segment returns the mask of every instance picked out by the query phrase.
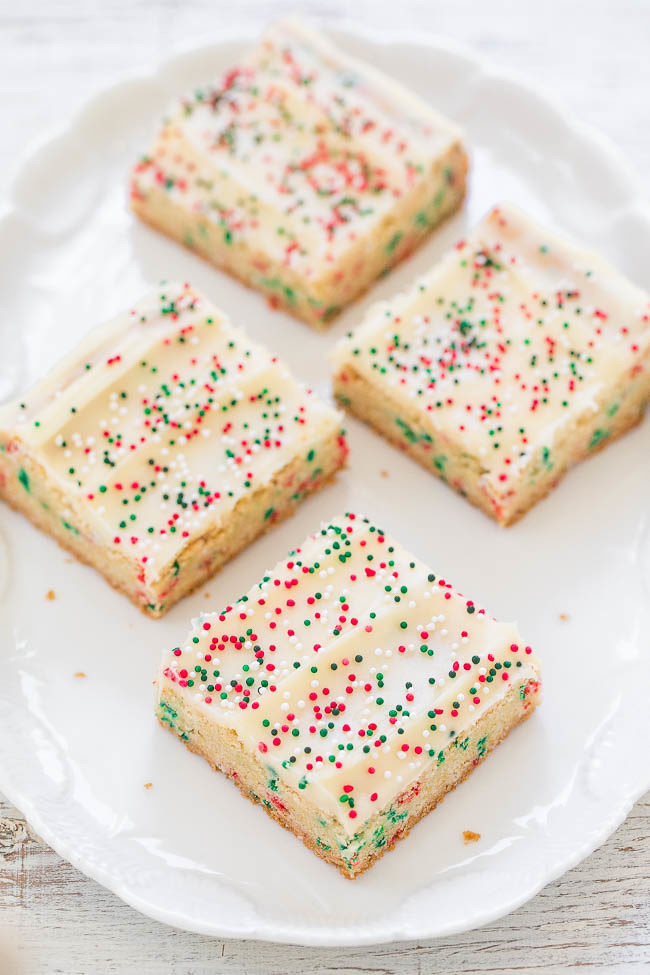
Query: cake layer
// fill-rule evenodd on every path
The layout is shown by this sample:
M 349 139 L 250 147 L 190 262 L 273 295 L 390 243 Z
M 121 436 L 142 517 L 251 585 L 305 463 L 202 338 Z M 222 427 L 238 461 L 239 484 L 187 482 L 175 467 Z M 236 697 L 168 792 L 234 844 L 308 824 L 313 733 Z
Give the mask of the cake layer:
M 270 301 L 313 324 L 321 327 L 374 280 L 412 250 L 464 197 L 467 162 L 458 130 L 423 101 L 371 67 L 339 53 L 324 38 L 292 20 L 271 26 L 255 49 L 216 84 L 202 88 L 173 104 L 148 154 L 141 159 L 134 172 L 131 197 L 134 210 L 146 221 L 267 295 Z
M 513 625 L 495 621 L 372 524 L 351 514 L 324 526 L 233 605 L 195 620 L 186 642 L 165 655 L 158 681 L 158 717 L 183 740 L 236 781 L 237 785 L 349 877 L 362 871 L 462 779 L 538 702 L 538 662 Z
M 510 205 L 494 209 L 463 242 L 408 291 L 373 308 L 358 329 L 338 345 L 333 356 L 337 399 L 499 521 L 510 524 L 552 488 L 569 466 L 612 440 L 639 420 L 650 394 L 650 298 L 601 259 L 538 226 Z
M 54 372 L 19 401 L 0 409 L 0 494 L 78 555 L 104 573 L 110 582 L 154 616 L 162 613 L 341 467 L 347 451 L 338 414 L 295 381 L 284 365 L 255 343 L 188 285 L 166 284 L 124 315 L 94 331 Z

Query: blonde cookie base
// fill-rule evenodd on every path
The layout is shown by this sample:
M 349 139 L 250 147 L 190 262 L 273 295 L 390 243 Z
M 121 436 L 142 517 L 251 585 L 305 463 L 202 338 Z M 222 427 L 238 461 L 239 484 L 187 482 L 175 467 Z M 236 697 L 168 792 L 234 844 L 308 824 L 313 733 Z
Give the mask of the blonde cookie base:
M 371 235 L 363 236 L 321 274 L 308 279 L 264 252 L 257 252 L 243 240 L 223 243 L 223 230 L 201 213 L 195 213 L 175 202 L 165 190 L 157 187 L 142 187 L 136 175 L 131 194 L 131 207 L 141 220 L 265 296 L 272 307 L 282 309 L 317 329 L 324 329 L 345 307 L 364 293 L 377 278 L 388 272 L 417 248 L 441 222 L 457 210 L 465 197 L 468 159 L 460 143 L 455 143 L 435 165 L 431 180 L 418 186 L 387 214 Z
M 334 394 L 339 403 L 456 490 L 460 494 L 503 526 L 512 525 L 553 489 L 572 466 L 597 452 L 640 422 L 650 395 L 650 370 L 646 370 L 633 380 L 610 391 L 594 412 L 580 416 L 554 448 L 555 460 L 552 469 L 545 469 L 540 461 L 537 470 L 526 469 L 518 483 L 507 491 L 496 493 L 488 482 L 478 457 L 463 452 L 458 445 L 450 442 L 425 425 L 422 414 L 415 410 L 408 410 L 391 396 L 390 391 L 370 382 L 348 362 L 338 369 L 334 377 Z M 615 416 L 608 416 L 606 404 L 619 399 L 620 405 Z M 594 444 L 595 435 L 602 429 L 607 433 Z
M 281 469 L 264 487 L 240 499 L 225 521 L 209 527 L 197 537 L 191 538 L 174 559 L 162 571 L 154 583 L 146 584 L 142 577 L 142 569 L 135 559 L 95 539 L 91 525 L 84 521 L 77 499 L 67 495 L 52 481 L 38 461 L 14 441 L 14 452 L 0 453 L 0 496 L 9 506 L 23 514 L 38 528 L 49 535 L 81 562 L 97 570 L 115 590 L 125 595 L 148 616 L 158 618 L 165 614 L 176 602 L 199 587 L 256 538 L 293 512 L 302 499 L 325 484 L 345 462 L 347 446 L 338 428 L 312 444 L 320 462 L 315 478 L 313 465 L 302 458 L 296 457 Z M 30 489 L 24 486 L 18 474 L 23 470 Z
M 431 765 L 421 778 L 412 784 L 390 804 L 366 821 L 352 840 L 337 820 L 323 812 L 301 792 L 275 779 L 271 790 L 268 770 L 261 759 L 245 750 L 235 731 L 221 727 L 212 721 L 201 704 L 195 704 L 168 679 L 160 676 L 157 714 L 160 721 L 184 741 L 189 750 L 205 758 L 213 769 L 227 775 L 247 798 L 263 807 L 272 818 L 296 835 L 315 854 L 338 869 L 347 879 L 353 879 L 368 869 L 401 839 L 451 791 L 468 777 L 490 752 L 519 724 L 528 718 L 540 701 L 540 681 L 529 677 L 511 686 L 506 695 L 486 711 L 462 737 L 454 740 L 447 746 L 441 763 Z

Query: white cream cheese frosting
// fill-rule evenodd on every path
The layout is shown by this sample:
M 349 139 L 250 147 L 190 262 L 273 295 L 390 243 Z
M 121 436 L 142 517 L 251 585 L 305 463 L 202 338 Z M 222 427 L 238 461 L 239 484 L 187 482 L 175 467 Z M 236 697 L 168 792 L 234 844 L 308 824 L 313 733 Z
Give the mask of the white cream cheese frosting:
M 251 340 L 208 301 L 188 285 L 165 283 L 126 313 L 96 330 L 51 373 L 18 401 L 0 409 L 0 447 L 11 452 L 19 445 L 31 454 L 73 505 L 71 531 L 77 515 L 94 542 L 124 551 L 140 563 L 144 581 L 154 580 L 193 537 L 226 520 L 239 501 L 267 483 L 295 457 L 308 458 L 317 472 L 319 459 L 313 445 L 328 432 L 340 432 L 340 415 L 306 390 L 274 356 Z
M 382 809 L 441 758 L 452 740 L 460 740 L 483 713 L 507 694 L 515 683 L 523 693 L 528 681 L 538 681 L 538 663 L 530 647 L 524 644 L 515 625 L 494 620 L 367 520 L 348 514 L 326 524 L 233 605 L 195 620 L 186 642 L 165 654 L 159 681 L 159 696 L 164 701 L 166 688 L 172 685 L 218 726 L 235 730 L 244 748 L 340 822 L 350 835 L 368 817 Z
M 580 422 L 591 422 L 599 410 L 615 417 L 621 390 L 643 375 L 650 395 L 650 298 L 601 258 L 570 243 L 537 224 L 512 205 L 502 205 L 494 209 L 454 250 L 403 294 L 375 306 L 357 330 L 339 344 L 332 357 L 337 372 L 347 364 L 374 386 L 384 390 L 409 413 L 416 412 L 431 436 L 476 460 L 492 495 L 504 494 L 535 464 L 550 470 L 556 461 L 554 451 Z M 593 432 L 591 447 L 597 447 L 609 434 L 606 421 Z M 444 448 L 437 460 L 444 474 Z
M 415 95 L 371 67 L 335 50 L 324 38 L 295 21 L 285 20 L 270 27 L 250 54 L 218 81 L 174 102 L 149 153 L 143 157 L 133 176 L 134 197 L 162 187 L 171 201 L 221 227 L 225 244 L 245 242 L 255 251 L 307 279 L 317 279 L 362 236 L 369 235 L 415 185 L 430 183 L 432 167 L 461 139 L 459 130 Z

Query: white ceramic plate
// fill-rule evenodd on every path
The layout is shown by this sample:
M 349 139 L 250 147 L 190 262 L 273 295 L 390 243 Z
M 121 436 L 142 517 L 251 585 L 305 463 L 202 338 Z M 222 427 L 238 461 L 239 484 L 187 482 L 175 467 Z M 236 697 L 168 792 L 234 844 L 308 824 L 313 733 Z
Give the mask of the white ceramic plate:
M 346 473 L 159 622 L 145 618 L 100 578 L 4 507 L 0 511 L 0 540 L 4 579 L 0 600 L 0 787 L 58 852 L 142 912 L 179 927 L 215 935 L 332 946 L 446 935 L 484 923 L 512 910 L 603 842 L 650 783 L 648 681 L 650 618 L 650 423 L 646 423 L 577 469 L 518 525 L 504 531 L 361 425 L 350 419 L 351 463 Z M 367 513 L 498 616 L 516 619 L 544 662 L 544 706 L 395 850 L 353 884 L 320 861 L 157 725 L 152 712 L 152 679 L 161 649 L 182 639 L 191 616 L 242 592 L 323 518 L 347 508 Z M 463 212 L 324 335 L 267 308 L 262 299 L 133 220 L 125 206 L 127 173 L 171 94 L 217 75 L 239 55 L 242 43 L 236 40 L 170 60 L 155 74 L 118 85 L 93 100 L 71 126 L 27 159 L 14 186 L 10 212 L 0 226 L 0 380 L 6 393 L 38 376 L 96 322 L 120 310 L 161 277 L 189 278 L 253 334 L 275 348 L 299 374 L 328 396 L 327 349 L 375 300 L 401 287 L 425 268 L 492 204 L 505 196 L 595 246 L 643 284 L 650 244 L 650 216 L 630 175 L 611 149 L 566 119 L 538 95 L 467 56 L 435 42 L 382 40 L 339 34 L 340 43 L 407 82 L 465 127 L 473 155 L 470 198 Z M 463 846 L 464 828 L 482 833 L 479 844 Z

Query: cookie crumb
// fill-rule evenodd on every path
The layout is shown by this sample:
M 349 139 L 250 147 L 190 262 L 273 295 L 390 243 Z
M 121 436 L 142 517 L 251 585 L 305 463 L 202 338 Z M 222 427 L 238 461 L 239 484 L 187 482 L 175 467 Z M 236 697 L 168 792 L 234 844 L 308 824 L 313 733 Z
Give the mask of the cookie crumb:
M 74 673 L 74 676 L 78 678 L 86 678 L 87 676 L 88 675 L 84 672 L 80 671 Z
M 56 599 L 56 594 L 54 590 L 50 589 L 46 594 L 46 597 L 45 597 L 48 601 L 52 601 Z
M 564 622 L 568 621 L 570 618 L 568 614 L 564 613 L 560 613 L 559 615 L 559 619 Z
M 152 782 L 148 782 L 144 784 L 144 788 L 148 790 L 152 788 Z
M 204 594 L 205 598 L 210 598 L 211 594 L 207 592 Z
M 380 475 L 385 478 L 387 478 L 389 477 L 389 473 L 387 470 L 383 469 L 380 470 Z
M 481 838 L 481 834 L 470 830 L 463 830 L 463 838 L 465 845 L 479 841 Z

